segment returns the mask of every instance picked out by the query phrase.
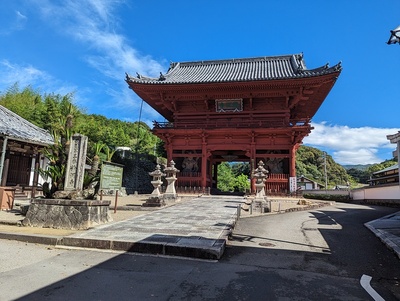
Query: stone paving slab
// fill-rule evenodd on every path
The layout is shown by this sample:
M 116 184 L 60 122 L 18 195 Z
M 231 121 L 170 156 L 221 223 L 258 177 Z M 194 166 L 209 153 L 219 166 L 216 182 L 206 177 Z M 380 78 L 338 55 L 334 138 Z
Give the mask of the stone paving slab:
M 375 228 L 384 229 L 394 229 L 399 228 L 400 221 L 396 220 L 384 219 L 378 219 L 373 222 L 373 224 Z
M 373 232 L 384 244 L 396 254 L 400 260 L 400 211 L 396 213 L 386 216 L 379 219 L 368 222 L 364 224 L 367 228 Z
M 237 208 L 243 201 L 243 197 L 211 196 L 203 196 L 155 211 L 126 220 L 111 224 L 107 224 L 79 233 L 64 237 L 60 242 L 61 245 L 67 246 L 104 249 L 121 250 L 133 252 L 192 257 L 207 259 L 220 259 L 225 248 L 227 238 L 233 229 L 237 219 Z

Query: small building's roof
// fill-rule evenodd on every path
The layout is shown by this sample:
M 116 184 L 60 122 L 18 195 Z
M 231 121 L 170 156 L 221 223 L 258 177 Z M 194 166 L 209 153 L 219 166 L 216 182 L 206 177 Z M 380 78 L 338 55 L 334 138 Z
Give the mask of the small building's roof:
M 389 167 L 383 169 L 375 172 L 372 174 L 377 174 L 386 172 L 398 169 L 398 164 L 394 164 L 396 165 L 393 165 Z
M 396 142 L 400 141 L 400 131 L 398 131 L 398 133 L 391 135 L 387 135 L 387 139 L 390 140 L 391 143 L 398 143 Z
M 260 81 L 280 79 L 294 79 L 319 76 L 341 71 L 341 63 L 331 67 L 327 64 L 321 67 L 314 69 L 307 69 L 303 58 L 303 54 L 296 54 L 294 55 L 288 55 L 250 58 L 222 60 L 199 61 L 189 62 L 171 63 L 170 67 L 166 74 L 162 74 L 157 78 L 146 77 L 139 74 L 135 77 L 127 76 L 126 81 L 147 84 L 185 84 L 208 83 L 236 82 L 253 81 Z
M 8 109 L 0 105 L 0 136 L 6 137 L 35 144 L 42 144 L 46 145 L 55 143 L 54 142 L 52 135 L 47 131 L 31 123 Z
M 306 177 L 302 175 L 303 176 L 297 176 L 297 183 L 314 183 L 321 187 L 324 187 L 324 185 L 319 183 L 316 181 Z

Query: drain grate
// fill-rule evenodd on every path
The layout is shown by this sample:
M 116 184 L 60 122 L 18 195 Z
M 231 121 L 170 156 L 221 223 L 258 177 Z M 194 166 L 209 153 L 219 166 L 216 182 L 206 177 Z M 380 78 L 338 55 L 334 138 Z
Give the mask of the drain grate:
M 264 243 L 259 243 L 260 246 L 269 247 L 274 247 L 275 245 L 271 243 L 263 242 Z

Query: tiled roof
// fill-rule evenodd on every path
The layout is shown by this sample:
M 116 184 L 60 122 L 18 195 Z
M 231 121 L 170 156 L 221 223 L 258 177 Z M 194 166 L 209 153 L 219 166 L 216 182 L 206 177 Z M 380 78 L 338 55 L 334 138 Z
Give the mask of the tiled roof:
M 201 83 L 234 82 L 284 79 L 292 79 L 319 76 L 336 72 L 341 71 L 341 63 L 331 67 L 327 65 L 314 69 L 307 69 L 302 54 L 264 57 L 224 60 L 202 61 L 190 62 L 172 63 L 166 75 L 161 73 L 158 78 L 153 78 L 147 77 L 137 74 L 137 77 L 132 77 L 128 75 L 126 80 L 128 81 L 146 84 L 168 84 Z
M 396 165 L 393 165 L 389 167 L 383 169 L 375 172 L 373 172 L 373 174 L 377 174 L 390 171 L 393 170 L 399 169 L 398 168 L 398 164 L 394 164 Z
M 387 135 L 387 139 L 390 140 L 391 143 L 398 143 L 396 142 L 400 141 L 400 131 L 398 131 L 398 133 L 391 135 Z
M 54 142 L 53 138 L 48 131 L 38 127 L 31 123 L 4 107 L 0 105 L 0 135 L 3 136 L 9 137 L 10 139 L 15 138 L 24 141 L 33 143 L 44 144 L 53 144 Z

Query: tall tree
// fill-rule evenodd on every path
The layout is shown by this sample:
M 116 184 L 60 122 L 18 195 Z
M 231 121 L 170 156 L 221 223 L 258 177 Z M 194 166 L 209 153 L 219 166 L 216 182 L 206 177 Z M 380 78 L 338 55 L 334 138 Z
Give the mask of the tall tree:
M 28 86 L 21 90 L 17 82 L 4 93 L 5 94 L 0 95 L 0 105 L 5 107 L 17 114 L 23 118 L 38 126 L 43 128 L 44 124 L 43 119 L 45 116 L 45 108 L 43 104 L 42 97 L 39 92 Z

